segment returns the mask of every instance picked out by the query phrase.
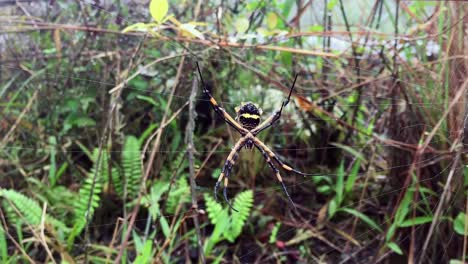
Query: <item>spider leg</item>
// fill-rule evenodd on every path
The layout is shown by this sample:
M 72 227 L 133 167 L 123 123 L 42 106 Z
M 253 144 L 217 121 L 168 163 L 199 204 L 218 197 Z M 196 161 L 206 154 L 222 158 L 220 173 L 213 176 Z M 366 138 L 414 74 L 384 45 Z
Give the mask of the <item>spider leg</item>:
M 298 75 L 296 75 L 292 85 L 288 96 L 286 100 L 282 102 L 281 108 L 268 118 L 264 121 L 257 127 L 250 132 L 254 135 L 256 135 L 262 131 L 273 125 L 276 121 L 280 119 L 283 108 L 289 103 L 291 95 L 295 85 Z
M 312 174 L 308 174 L 295 169 L 289 166 L 280 160 L 276 154 L 267 146 L 261 141 L 258 138 L 254 137 L 253 136 L 253 140 L 256 146 L 262 148 L 270 158 L 274 159 L 284 170 L 296 173 L 297 174 L 305 176 L 317 176 L 319 175 Z
M 216 113 L 227 123 L 236 130 L 243 135 L 247 134 L 249 132 L 244 128 L 234 119 L 221 107 L 219 105 L 217 102 L 208 90 L 203 78 L 201 72 L 198 62 L 196 62 L 197 68 L 200 78 L 201 82 L 203 86 L 203 91 L 205 95 L 209 98 L 209 101 L 213 108 Z
M 215 185 L 214 191 L 215 195 L 215 198 L 217 198 L 217 192 L 220 184 L 223 180 L 224 178 L 224 186 L 223 195 L 225 200 L 229 206 L 232 210 L 237 211 L 232 205 L 227 197 L 228 178 L 229 178 L 232 168 L 238 156 L 239 151 L 240 151 L 245 144 L 246 140 L 247 139 L 243 137 L 237 142 L 231 151 L 227 158 L 223 167 L 220 175 Z
M 277 178 L 282 186 L 283 190 L 285 193 L 289 201 L 293 206 L 296 211 L 297 209 L 289 194 L 285 185 L 280 174 L 280 172 L 276 167 L 267 153 L 262 147 L 256 144 L 255 143 L 256 148 L 260 150 L 261 154 L 262 153 L 265 160 L 273 171 L 274 171 Z

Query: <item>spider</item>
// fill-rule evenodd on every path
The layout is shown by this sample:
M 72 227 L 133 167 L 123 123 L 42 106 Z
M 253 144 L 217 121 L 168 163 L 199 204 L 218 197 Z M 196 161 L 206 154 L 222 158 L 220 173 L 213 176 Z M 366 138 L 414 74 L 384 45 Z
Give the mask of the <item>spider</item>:
M 286 100 L 282 103 L 281 108 L 261 123 L 261 118 L 262 110 L 251 102 L 243 103 L 238 107 L 235 108 L 237 116 L 234 120 L 217 102 L 208 90 L 203 78 L 198 62 L 196 62 L 197 68 L 203 88 L 203 92 L 209 99 L 209 101 L 215 112 L 229 125 L 239 132 L 241 137 L 233 147 L 227 158 L 214 188 L 214 195 L 217 200 L 218 189 L 224 178 L 224 184 L 223 195 L 226 202 L 232 210 L 236 211 L 227 198 L 227 188 L 230 174 L 233 166 L 238 157 L 240 150 L 244 147 L 251 149 L 255 146 L 262 154 L 269 167 L 273 170 L 285 193 L 290 203 L 296 208 L 288 192 L 278 169 L 272 160 L 279 164 L 283 169 L 289 172 L 293 172 L 305 176 L 310 175 L 297 170 L 289 166 L 280 160 L 276 154 L 259 139 L 256 136 L 261 132 L 270 127 L 280 119 L 283 108 L 288 104 L 298 76 L 296 75 Z

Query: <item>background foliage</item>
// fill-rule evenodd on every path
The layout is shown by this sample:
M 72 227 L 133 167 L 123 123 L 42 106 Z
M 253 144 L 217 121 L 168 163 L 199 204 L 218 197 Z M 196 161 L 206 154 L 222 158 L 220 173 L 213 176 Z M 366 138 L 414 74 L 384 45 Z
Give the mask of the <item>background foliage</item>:
M 332 263 L 419 262 L 462 263 L 466 258 L 468 228 L 466 111 L 467 83 L 466 14 L 468 5 L 461 1 L 322 0 L 318 1 L 227 1 L 135 0 L 101 1 L 58 0 L 52 1 L 1 1 L 0 34 L 0 257 L 1 263 L 129 263 L 179 263 L 183 262 L 236 263 Z M 200 89 L 194 62 L 202 64 L 204 78 L 214 96 L 231 114 L 239 103 L 253 100 L 268 115 L 280 107 L 295 74 L 300 74 L 293 97 L 279 124 L 259 135 L 287 163 L 314 176 L 303 177 L 282 172 L 284 181 L 299 210 L 295 211 L 258 151 L 242 151 L 233 171 L 228 192 L 238 213 L 215 201 L 212 190 L 225 159 L 239 135 L 215 115 Z

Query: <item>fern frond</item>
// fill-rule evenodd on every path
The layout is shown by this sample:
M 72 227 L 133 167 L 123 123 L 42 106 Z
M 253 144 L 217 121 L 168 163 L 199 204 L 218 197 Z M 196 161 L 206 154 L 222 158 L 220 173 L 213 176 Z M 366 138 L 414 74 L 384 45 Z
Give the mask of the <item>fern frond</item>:
M 153 219 L 156 219 L 162 214 L 159 203 L 163 194 L 167 191 L 169 187 L 169 183 L 162 181 L 158 181 L 154 183 L 154 184 L 151 188 L 150 193 L 142 197 L 141 204 L 146 207 L 147 207 Z
M 114 167 L 113 167 L 111 171 L 112 183 L 115 191 L 119 196 L 120 197 L 124 197 L 124 188 L 125 188 L 124 184 L 124 180 L 122 179 L 123 175 L 123 173 L 118 169 Z
M 173 166 L 172 170 L 174 171 L 178 171 L 176 172 L 179 173 L 183 171 L 188 168 L 188 161 L 184 160 L 186 157 L 187 156 L 185 151 L 182 152 L 180 152 L 176 157 L 173 163 L 172 162 Z
M 189 201 L 189 187 L 187 181 L 185 177 L 181 177 L 176 181 L 175 186 L 173 186 L 168 196 L 166 206 L 166 211 L 171 214 L 175 212 L 176 207 L 181 203 L 184 203 Z
M 141 160 L 140 149 L 140 145 L 139 141 L 136 137 L 132 136 L 127 136 L 125 142 L 122 154 L 122 163 L 124 174 L 124 182 L 123 186 L 125 186 L 127 193 L 127 197 L 131 198 L 131 199 L 136 197 L 139 191 L 142 175 Z
M 24 221 L 33 226 L 37 226 L 41 223 L 42 215 L 42 208 L 37 201 L 33 200 L 26 196 L 14 190 L 0 189 L 0 197 L 3 197 L 8 200 L 11 204 L 7 202 L 2 204 L 6 210 L 14 214 L 22 221 Z M 57 228 L 66 231 L 70 230 L 68 229 L 65 224 L 49 215 L 46 214 L 46 222 Z M 15 208 L 10 208 L 12 203 Z
M 76 202 L 74 206 L 74 214 L 75 218 L 74 223 L 74 233 L 79 234 L 85 226 L 88 217 L 91 218 L 95 210 L 99 206 L 100 198 L 100 194 L 102 190 L 102 182 L 104 177 L 108 175 L 107 168 L 108 165 L 107 160 L 107 154 L 103 151 L 101 155 L 101 160 L 99 168 L 97 163 L 98 151 L 96 148 L 93 152 L 93 160 L 95 162 L 92 168 L 84 182 L 81 186 L 79 192 L 79 197 Z
M 231 212 L 231 224 L 229 230 L 225 232 L 225 236 L 228 241 L 233 242 L 240 234 L 244 225 L 250 214 L 251 209 L 253 205 L 254 198 L 253 197 L 253 193 L 250 189 L 246 191 L 242 192 L 237 195 L 234 201 L 233 207 L 239 211 L 237 212 Z
M 204 195 L 206 210 L 208 212 L 208 216 L 212 224 L 214 225 L 217 223 L 222 210 L 223 210 L 222 206 L 212 198 L 210 194 L 205 193 Z

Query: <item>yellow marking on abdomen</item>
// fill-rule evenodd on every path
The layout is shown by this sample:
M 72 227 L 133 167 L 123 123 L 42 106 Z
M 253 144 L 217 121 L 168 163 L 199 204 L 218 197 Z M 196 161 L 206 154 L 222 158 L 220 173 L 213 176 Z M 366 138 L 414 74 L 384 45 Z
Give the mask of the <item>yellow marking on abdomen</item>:
M 283 163 L 282 167 L 287 170 L 290 171 L 294 170 L 289 166 L 284 164 Z
M 216 101 L 212 96 L 210 99 L 210 101 L 212 104 L 217 106 L 218 105 Z
M 260 116 L 255 114 L 243 113 L 245 114 L 241 114 L 241 116 L 245 118 L 258 119 L 260 118 Z

